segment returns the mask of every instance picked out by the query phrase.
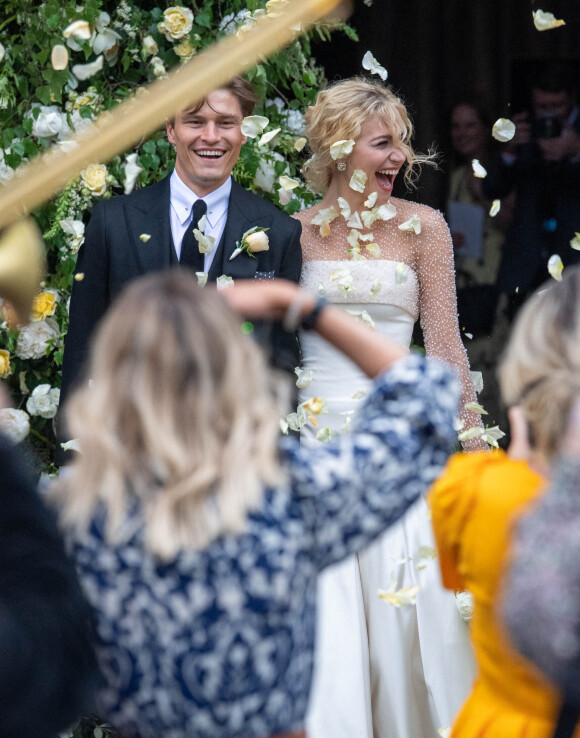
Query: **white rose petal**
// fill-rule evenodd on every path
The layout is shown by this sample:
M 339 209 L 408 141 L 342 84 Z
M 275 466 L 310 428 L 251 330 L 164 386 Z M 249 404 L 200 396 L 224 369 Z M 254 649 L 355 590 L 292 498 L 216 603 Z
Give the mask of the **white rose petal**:
M 358 192 L 363 193 L 365 189 L 366 183 L 368 178 L 366 173 L 362 170 L 358 169 L 354 171 L 349 183 L 350 188 Z
M 365 228 L 370 229 L 378 217 L 378 209 L 374 208 L 373 210 L 362 211 L 362 219 Z
M 487 175 L 487 171 L 481 164 L 478 159 L 472 159 L 472 168 L 474 176 L 478 178 L 485 178 Z
M 92 62 L 85 64 L 73 66 L 71 70 L 73 74 L 79 81 L 83 81 L 93 76 L 97 73 L 102 70 L 104 58 L 101 54 Z
M 222 275 L 216 279 L 216 285 L 218 290 L 229 288 L 235 284 L 233 278 L 227 275 Z
M 51 65 L 54 70 L 61 71 L 67 68 L 68 64 L 69 57 L 67 48 L 64 45 L 58 44 L 53 47 L 51 54 Z
M 370 328 L 376 330 L 375 324 L 369 313 L 365 310 L 359 311 L 351 310 L 347 310 L 348 313 L 354 317 L 360 320 Z
M 2 61 L 5 55 L 5 47 L 0 42 L 0 62 Z
M 396 207 L 392 203 L 388 202 L 381 205 L 376 209 L 377 218 L 384 221 L 387 221 L 393 218 L 397 213 Z
M 357 390 L 356 392 L 350 395 L 350 398 L 355 400 L 364 399 L 368 394 L 368 392 L 364 390 Z
M 292 199 L 293 195 L 291 191 L 287 191 L 280 187 L 277 191 L 278 193 L 280 205 L 283 206 L 287 205 Z
M 43 321 L 33 322 L 20 328 L 15 355 L 22 359 L 38 359 L 46 356 L 50 346 L 50 342 L 56 342 L 59 336 L 60 332 L 58 324 L 53 318 L 48 318 Z
M 318 431 L 316 435 L 316 439 L 321 442 L 326 443 L 330 441 L 333 437 L 337 435 L 336 431 L 333 431 L 327 426 Z
M 299 152 L 302 151 L 307 143 L 307 139 L 303 137 L 299 137 L 294 144 L 294 149 Z
M 311 225 L 320 225 L 320 234 L 323 238 L 330 234 L 330 223 L 338 217 L 339 213 L 334 206 L 330 206 L 329 208 L 321 209 L 318 214 L 311 221 Z
M 497 140 L 501 142 L 506 142 L 512 139 L 515 133 L 516 128 L 514 123 L 509 119 L 503 118 L 499 118 L 494 124 L 492 128 L 492 136 Z
M 482 440 L 483 440 L 491 446 L 498 447 L 497 441 L 504 437 L 505 433 L 497 426 L 494 426 L 490 428 L 486 428 L 481 436 Z
M 206 272 L 195 272 L 197 280 L 197 284 L 201 287 L 205 286 L 207 282 L 208 278 L 208 273 Z
M 143 169 L 137 162 L 138 157 L 137 153 L 132 153 L 126 156 L 124 167 L 125 179 L 124 194 L 130 194 L 133 190 L 139 174 Z
M 576 232 L 574 237 L 570 241 L 570 246 L 575 250 L 579 250 L 580 252 L 580 233 Z
M 90 26 L 87 21 L 77 20 L 68 25 L 67 27 L 63 32 L 63 37 L 66 38 L 72 37 L 73 38 L 78 38 L 82 40 L 89 40 L 92 34 Z
M 340 213 L 347 221 L 351 214 L 351 209 L 349 204 L 347 200 L 342 197 L 338 197 L 337 201 L 340 209 Z
M 399 230 L 406 231 L 413 231 L 418 236 L 421 232 L 421 221 L 417 215 L 413 215 L 412 217 L 403 223 L 398 226 Z
M 539 31 L 543 31 L 553 29 L 565 25 L 565 21 L 556 19 L 554 15 L 550 12 L 545 12 L 539 9 L 535 11 L 532 11 L 533 15 L 533 20 L 535 28 Z
M 491 206 L 489 213 L 490 217 L 494 217 L 499 213 L 501 205 L 501 201 L 498 199 L 494 199 Z
M 85 226 L 83 222 L 79 220 L 67 219 L 59 220 L 59 224 L 64 233 L 71 237 L 67 242 L 73 254 L 76 253 L 84 241 Z
M 488 413 L 480 403 L 474 402 L 469 402 L 465 404 L 465 409 L 479 414 L 483 414 L 488 415 Z
M 70 451 L 81 452 L 80 442 L 76 439 L 71 439 L 71 440 L 64 442 L 60 444 L 61 448 L 65 451 Z
M 274 139 L 278 134 L 282 128 L 277 128 L 262 135 L 258 143 L 258 146 L 262 146 L 268 143 Z
M 370 252 L 373 257 L 377 259 L 380 257 L 381 253 L 380 248 L 375 242 L 367 244 L 365 248 Z
M 483 376 L 481 371 L 470 371 L 471 379 L 474 390 L 478 395 L 482 391 L 484 386 L 483 381 Z
M 484 429 L 480 427 L 472 427 L 461 432 L 458 436 L 459 441 L 463 441 L 470 440 L 474 438 L 478 438 L 482 436 L 484 432 Z
M 375 299 L 381 291 L 382 287 L 380 280 L 375 280 L 371 286 L 370 291 L 370 293 L 371 299 Z
M 407 273 L 406 264 L 402 262 L 398 262 L 395 271 L 395 284 L 401 284 L 407 282 L 408 277 Z
M 150 240 L 151 236 L 150 234 L 144 233 L 140 235 L 139 238 L 143 243 L 147 243 Z
M 382 66 L 379 63 L 375 58 L 370 51 L 367 51 L 364 56 L 362 62 L 363 68 L 371 72 L 371 74 L 377 74 L 384 82 L 387 78 L 388 74 L 386 69 Z
M 265 129 L 269 122 L 267 117 L 256 115 L 252 115 L 244 118 L 241 125 L 241 131 L 243 135 L 253 139 Z
M 373 208 L 375 206 L 378 196 L 378 192 L 374 191 L 376 192 L 372 192 L 364 203 L 365 207 L 369 208 Z
M 209 236 L 204 235 L 200 230 L 194 228 L 193 233 L 195 238 L 198 244 L 199 252 L 204 254 L 212 252 L 215 246 L 216 238 L 208 235 Z
M 313 377 L 313 369 L 307 369 L 307 370 L 296 367 L 294 371 L 297 376 L 296 386 L 301 389 L 307 388 L 311 384 Z
M 281 175 L 278 180 L 283 190 L 287 192 L 292 190 L 296 188 L 296 187 L 300 185 L 300 181 L 289 177 L 285 175 Z
M 474 597 L 469 591 L 462 591 L 455 594 L 456 604 L 458 610 L 462 618 L 465 622 L 469 622 L 472 619 L 474 606 Z
M 2 408 L 0 411 L 0 428 L 7 437 L 15 444 L 22 442 L 26 438 L 30 431 L 29 414 L 22 410 L 11 408 Z
M 355 145 L 355 141 L 351 139 L 346 140 L 340 140 L 333 143 L 330 147 L 330 154 L 333 160 L 336 160 L 345 158 L 351 153 Z
M 549 273 L 555 280 L 560 281 L 562 280 L 562 275 L 564 267 L 561 259 L 559 255 L 555 254 L 549 258 L 547 266 Z
M 378 590 L 379 599 L 397 608 L 405 606 L 415 605 L 417 595 L 420 589 L 420 585 L 417 585 L 393 591 Z
M 363 229 L 363 224 L 361 218 L 358 211 L 354 211 L 350 216 L 347 222 L 347 226 L 353 229 Z
M 437 732 L 441 737 L 442 738 L 450 738 L 451 732 L 451 727 L 439 727 Z

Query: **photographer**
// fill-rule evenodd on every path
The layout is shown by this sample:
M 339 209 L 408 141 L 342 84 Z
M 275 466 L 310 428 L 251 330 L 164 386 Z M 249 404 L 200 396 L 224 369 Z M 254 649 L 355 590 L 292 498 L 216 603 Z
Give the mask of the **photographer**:
M 514 137 L 505 147 L 496 166 L 488 170 L 488 177 L 483 180 L 484 194 L 491 199 L 502 199 L 514 190 L 515 202 L 513 219 L 506 236 L 498 278 L 500 291 L 508 294 L 512 302 L 512 314 L 530 292 L 545 280 L 547 273 L 547 261 L 552 254 L 558 254 L 565 265 L 579 262 L 580 254 L 570 248 L 569 243 L 578 229 L 578 209 L 580 205 L 580 109 L 577 105 L 573 76 L 565 67 L 553 66 L 534 78 L 530 90 L 530 110 L 517 113 L 511 116 L 517 128 Z

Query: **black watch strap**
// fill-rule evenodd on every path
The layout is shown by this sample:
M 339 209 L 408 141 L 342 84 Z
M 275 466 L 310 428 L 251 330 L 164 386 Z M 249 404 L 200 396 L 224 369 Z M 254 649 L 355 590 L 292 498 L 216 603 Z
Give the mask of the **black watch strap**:
M 327 304 L 327 300 L 319 296 L 312 310 L 306 315 L 302 319 L 300 326 L 304 331 L 310 331 L 315 329 L 321 312 Z

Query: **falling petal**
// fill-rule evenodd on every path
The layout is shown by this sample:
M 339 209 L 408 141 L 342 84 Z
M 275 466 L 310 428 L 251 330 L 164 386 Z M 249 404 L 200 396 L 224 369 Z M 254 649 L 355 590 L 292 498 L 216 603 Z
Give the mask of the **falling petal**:
M 101 55 L 95 60 L 87 64 L 78 65 L 74 65 L 71 70 L 73 74 L 80 82 L 90 78 L 102 69 L 104 57 Z
M 350 188 L 358 192 L 363 193 L 365 189 L 366 183 L 368 178 L 366 173 L 362 170 L 358 169 L 354 171 L 354 172 L 349 183 Z
M 364 390 L 357 390 L 356 392 L 350 395 L 350 398 L 355 400 L 364 399 L 368 394 L 368 392 Z
M 465 404 L 465 409 L 476 413 L 481 414 L 488 415 L 488 413 L 481 404 L 475 402 L 469 402 Z
M 268 143 L 274 139 L 278 134 L 282 128 L 277 128 L 262 135 L 258 143 L 258 146 L 262 146 Z
M 0 62 L 2 61 L 5 55 L 5 48 L 1 42 L 0 44 Z
M 473 339 L 473 334 L 468 332 L 464 332 L 465 337 L 466 337 L 471 340 Z
M 71 439 L 71 440 L 64 442 L 60 444 L 61 448 L 65 451 L 70 451 L 81 452 L 80 442 L 76 439 Z
M 557 281 L 561 281 L 564 267 L 561 259 L 559 255 L 555 254 L 549 258 L 547 267 L 550 275 Z
M 348 432 L 350 429 L 352 419 L 351 416 L 352 411 L 348 411 L 348 413 L 344 412 L 340 414 L 346 415 L 343 423 L 340 427 L 340 430 L 344 432 Z
M 51 54 L 51 64 L 54 70 L 61 71 L 67 68 L 68 64 L 69 57 L 67 48 L 60 44 L 53 46 Z
M 285 191 L 282 187 L 277 190 L 279 198 L 280 205 L 283 206 L 287 205 L 291 200 L 293 196 L 291 191 Z
M 337 201 L 339 206 L 340 212 L 343 217 L 348 220 L 351 214 L 351 210 L 350 206 L 348 202 L 345 198 L 339 197 Z
M 256 115 L 251 115 L 244 118 L 241 125 L 241 131 L 243 135 L 253 139 L 264 130 L 270 121 L 267 117 Z
M 436 558 L 437 554 L 435 548 L 427 545 L 420 545 L 417 554 L 417 559 L 430 559 L 432 560 Z
M 360 320 L 370 328 L 376 331 L 376 327 L 374 321 L 366 310 L 359 311 L 351 310 L 347 310 L 348 313 L 354 317 Z
M 70 24 L 63 32 L 63 37 L 67 38 L 71 37 L 83 40 L 89 40 L 92 34 L 89 23 L 87 21 L 79 20 Z
M 459 433 L 458 437 L 459 441 L 463 441 L 470 440 L 474 438 L 477 438 L 483 435 L 484 429 L 480 427 L 472 427 L 466 430 Z
M 543 31 L 553 29 L 565 25 L 565 21 L 556 19 L 554 15 L 550 12 L 545 12 L 541 10 L 533 11 L 533 20 L 535 28 L 539 31 Z
M 288 434 L 289 426 L 287 421 L 283 419 L 280 419 L 279 423 L 281 432 L 285 435 L 287 435 Z
M 301 389 L 307 388 L 311 384 L 313 377 L 313 373 L 312 369 L 301 369 L 300 367 L 296 367 L 294 371 L 297 376 L 296 386 Z
M 330 441 L 333 436 L 336 435 L 336 431 L 331 431 L 329 427 L 327 426 L 318 431 L 316 436 L 317 440 L 324 443 Z
M 124 194 L 130 194 L 133 190 L 139 174 L 142 171 L 142 167 L 137 163 L 138 153 L 132 153 L 127 155 L 124 167 L 125 179 Z
M 417 585 L 400 589 L 393 592 L 381 590 L 378 593 L 379 599 L 397 608 L 405 606 L 415 605 L 417 595 L 420 589 L 420 585 Z
M 399 225 L 398 228 L 403 231 L 413 231 L 418 236 L 421 232 L 421 223 L 419 218 L 417 215 L 413 215 L 410 219 Z
M 484 178 L 487 176 L 487 172 L 485 168 L 481 164 L 478 159 L 472 159 L 472 168 L 474 176 L 478 178 Z
M 370 229 L 374 223 L 377 219 L 378 215 L 378 210 L 376 209 L 370 210 L 362 211 L 362 219 L 365 228 Z
M 408 277 L 406 268 L 406 264 L 400 261 L 395 268 L 395 284 L 401 284 L 407 282 Z
M 300 182 L 299 180 L 293 179 L 285 175 L 281 175 L 278 180 L 283 190 L 287 191 L 287 192 L 292 190 L 299 186 Z
M 308 413 L 316 415 L 320 414 L 324 408 L 324 400 L 318 397 L 314 397 L 307 400 L 301 403 L 301 407 Z
M 378 192 L 374 191 L 376 192 L 372 192 L 364 203 L 365 207 L 369 208 L 373 208 L 375 206 L 378 196 Z
M 374 237 L 372 233 L 368 233 L 366 234 L 360 234 L 360 241 L 367 242 L 372 242 Z
M 394 217 L 397 213 L 396 207 L 392 203 L 388 202 L 376 208 L 377 218 L 384 221 L 387 221 Z
M 570 246 L 575 250 L 580 250 L 580 233 L 576 232 L 574 238 L 570 240 Z
M 294 149 L 299 152 L 302 151 L 307 143 L 307 139 L 303 137 L 299 138 L 298 138 L 294 144 Z
M 387 79 L 388 73 L 386 69 L 382 66 L 379 63 L 375 58 L 370 51 L 367 51 L 364 56 L 362 62 L 363 68 L 371 72 L 371 74 L 376 74 L 384 81 Z
M 358 249 L 358 242 L 360 235 L 359 231 L 352 229 L 347 237 L 347 241 L 350 246 L 354 249 Z
M 456 432 L 460 432 L 464 427 L 465 426 L 465 422 L 464 420 L 457 417 L 454 417 L 453 422 L 453 428 Z
M 311 221 L 311 225 L 320 225 L 320 235 L 324 237 L 330 235 L 330 223 L 340 214 L 333 205 L 328 208 L 321 209 L 318 214 Z
M 84 273 L 80 272 L 78 273 L 76 273 L 74 277 L 75 281 L 79 282 L 83 281 L 85 276 Z
M 501 201 L 499 199 L 495 199 L 492 203 L 489 213 L 490 217 L 494 217 L 499 213 L 501 205 Z
M 204 232 L 207 218 L 207 214 L 204 214 L 199 220 L 197 224 L 197 229 L 203 233 Z
M 214 249 L 216 238 L 211 236 L 207 236 L 203 234 L 200 230 L 194 228 L 193 233 L 198 244 L 199 252 L 204 254 L 209 253 Z
M 380 292 L 382 288 L 382 284 L 381 284 L 380 280 L 375 280 L 371 286 L 370 291 L 370 293 L 371 299 L 375 299 Z
M 486 428 L 480 438 L 490 445 L 499 448 L 497 441 L 504 437 L 505 433 L 497 426 L 494 426 L 490 428 Z
M 366 245 L 366 249 L 371 253 L 373 257 L 378 259 L 379 258 L 381 254 L 380 247 L 375 243 L 371 243 Z
M 151 237 L 151 235 L 146 233 L 144 233 L 139 236 L 139 237 L 141 241 L 145 243 L 149 241 Z
M 355 141 L 351 139 L 347 140 L 340 140 L 333 143 L 330 147 L 330 154 L 333 160 L 342 159 L 346 157 L 351 153 L 355 145 Z
M 504 118 L 499 118 L 494 124 L 492 128 L 492 135 L 497 141 L 504 142 L 510 141 L 513 137 L 516 129 L 515 125 L 511 120 Z
M 484 386 L 483 380 L 483 376 L 481 371 L 471 371 L 471 378 L 474 391 L 478 394 L 483 390 Z
M 208 273 L 206 272 L 196 272 L 197 284 L 201 287 L 205 286 L 207 282 L 208 277 Z
M 363 229 L 363 224 L 361 218 L 358 211 L 354 211 L 350 217 L 347 222 L 347 226 L 354 229 Z

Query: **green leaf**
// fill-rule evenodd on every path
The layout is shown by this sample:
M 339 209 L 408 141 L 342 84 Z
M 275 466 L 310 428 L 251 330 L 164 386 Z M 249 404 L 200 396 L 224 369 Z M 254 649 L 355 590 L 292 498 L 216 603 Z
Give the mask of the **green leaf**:
M 84 119 L 91 119 L 93 115 L 93 111 L 91 107 L 89 106 L 81 106 L 79 110 L 80 117 Z
M 307 70 L 302 74 L 302 78 L 305 83 L 311 86 L 315 86 L 317 83 L 317 79 L 315 73 L 311 70 Z
M 194 20 L 197 25 L 203 28 L 211 28 L 212 18 L 211 13 L 207 9 L 196 14 Z
M 348 25 L 349 24 L 344 24 L 341 29 L 346 36 L 353 41 L 358 42 L 359 38 L 355 29 Z
M 36 88 L 36 95 L 42 104 L 47 105 L 51 105 L 51 89 L 49 85 L 44 85 Z M 35 117 L 37 117 L 41 113 L 37 108 L 38 112 Z

